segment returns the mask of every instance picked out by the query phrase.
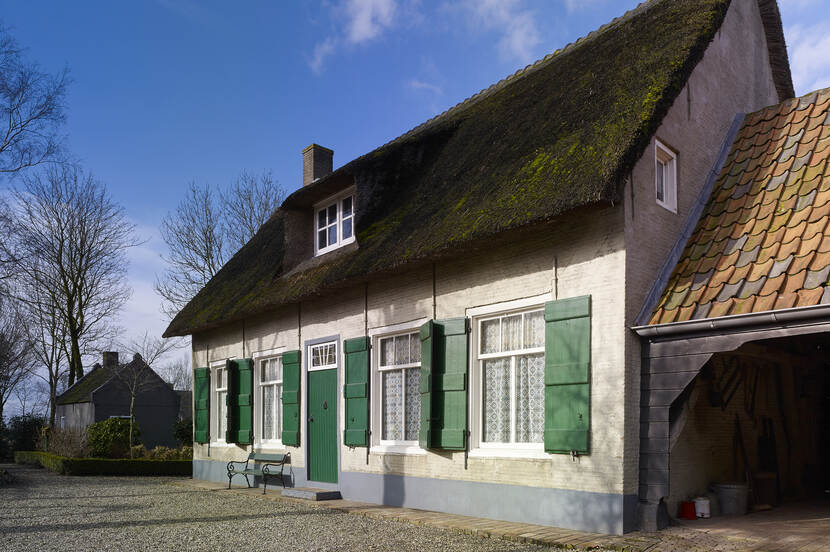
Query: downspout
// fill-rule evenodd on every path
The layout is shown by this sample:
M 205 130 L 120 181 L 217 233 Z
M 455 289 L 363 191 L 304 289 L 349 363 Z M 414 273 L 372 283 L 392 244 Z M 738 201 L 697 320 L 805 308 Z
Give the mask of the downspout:
M 367 280 L 364 287 L 364 336 L 368 339 L 368 293 L 369 285 Z M 368 467 L 370 459 L 371 437 L 371 423 L 367 423 L 366 463 Z M 367 379 L 367 396 L 371 398 L 371 384 L 372 380 L 371 373 L 371 362 L 370 360 L 369 375 Z M 371 422 L 371 399 L 367 401 L 367 421 Z M 371 360 L 371 343 L 368 344 Z

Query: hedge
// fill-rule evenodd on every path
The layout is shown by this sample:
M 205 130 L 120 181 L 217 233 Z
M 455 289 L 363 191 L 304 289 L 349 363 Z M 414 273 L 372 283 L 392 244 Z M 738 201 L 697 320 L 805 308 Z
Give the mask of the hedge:
M 15 451 L 15 463 L 38 465 L 63 475 L 102 475 L 163 476 L 167 475 L 192 476 L 192 460 L 120 459 L 90 458 L 70 458 L 44 452 L 34 451 Z

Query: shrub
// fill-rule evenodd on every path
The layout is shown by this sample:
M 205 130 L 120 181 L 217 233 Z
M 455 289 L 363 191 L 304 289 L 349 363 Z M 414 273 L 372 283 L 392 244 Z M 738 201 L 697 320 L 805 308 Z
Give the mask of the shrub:
M 191 446 L 183 446 L 180 450 L 180 459 L 185 460 L 192 460 L 193 456 L 193 447 Z
M 64 475 L 141 475 L 154 476 L 167 475 L 190 476 L 192 472 L 192 462 L 187 460 L 177 460 L 163 461 L 147 459 L 116 459 L 94 458 L 69 458 L 49 453 L 34 451 L 17 451 L 14 457 L 16 463 L 38 465 Z
M 148 457 L 148 452 L 144 444 L 139 444 L 131 447 L 131 451 L 130 456 L 132 458 L 141 458 Z
M 12 450 L 35 450 L 41 429 L 45 424 L 44 418 L 29 414 L 21 416 L 15 416 L 10 419 L 8 430 L 8 436 Z
M 111 418 L 90 425 L 87 429 L 87 442 L 92 456 L 103 458 L 119 458 L 128 456 L 130 449 L 129 437 L 130 429 L 130 420 L 125 418 Z M 136 421 L 134 422 L 133 433 L 133 445 L 140 443 L 140 429 Z
M 181 420 L 177 420 L 174 424 L 174 435 L 180 446 L 192 446 L 193 442 L 193 424 L 191 418 L 186 418 Z
M 78 428 L 69 428 L 63 429 L 56 427 L 50 429 L 45 428 L 41 435 L 41 441 L 38 446 L 38 450 L 44 450 L 51 453 L 67 457 L 85 457 L 89 455 L 89 449 L 87 441 L 87 434 L 86 430 Z
M 178 451 L 175 449 L 171 449 L 167 447 L 160 445 L 149 451 L 148 456 L 149 458 L 161 460 L 176 459 L 178 458 Z

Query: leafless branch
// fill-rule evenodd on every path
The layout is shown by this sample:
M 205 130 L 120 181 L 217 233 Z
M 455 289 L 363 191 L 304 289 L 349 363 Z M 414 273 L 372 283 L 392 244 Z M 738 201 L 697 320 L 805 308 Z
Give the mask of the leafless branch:
M 210 187 L 190 184 L 186 195 L 174 213 L 170 213 L 162 220 L 161 233 L 169 252 L 163 257 L 169 266 L 162 275 L 156 277 L 155 288 L 163 300 L 163 310 L 171 319 L 210 280 L 236 251 L 249 241 L 282 202 L 286 194 L 268 171 L 257 177 L 244 171 L 227 189 L 216 191 Z
M 127 249 L 139 244 L 133 224 L 129 222 L 122 207 L 114 203 L 103 185 L 77 167 L 63 165 L 53 166 L 42 172 L 24 176 L 21 185 L 12 190 L 12 236 L 18 256 L 15 269 L 20 281 L 36 287 L 44 295 L 36 298 L 24 292 L 19 297 L 31 307 L 54 309 L 67 337 L 62 343 L 69 368 L 69 386 L 83 375 L 82 357 L 97 342 L 112 337 L 112 328 L 106 323 L 129 298 L 131 291 L 126 283 Z
M 18 305 L 8 297 L 0 297 L 0 420 L 2 420 L 4 408 L 8 400 L 18 387 L 24 384 L 31 373 L 32 365 L 32 348 L 26 332 L 24 317 Z
M 47 162 L 61 161 L 63 152 L 62 143 L 64 138 L 57 132 L 65 120 L 65 99 L 69 78 L 67 68 L 53 76 L 42 72 L 37 65 L 24 59 L 21 48 L 5 27 L 0 26 L 0 173 L 13 173 Z

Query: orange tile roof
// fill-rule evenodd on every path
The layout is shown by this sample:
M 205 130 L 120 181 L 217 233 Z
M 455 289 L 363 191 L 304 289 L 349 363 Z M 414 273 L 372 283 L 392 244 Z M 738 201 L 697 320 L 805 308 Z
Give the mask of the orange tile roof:
M 830 303 L 830 136 L 830 92 L 828 88 L 760 110 L 746 117 L 711 193 L 709 200 L 649 320 L 651 325 Z

